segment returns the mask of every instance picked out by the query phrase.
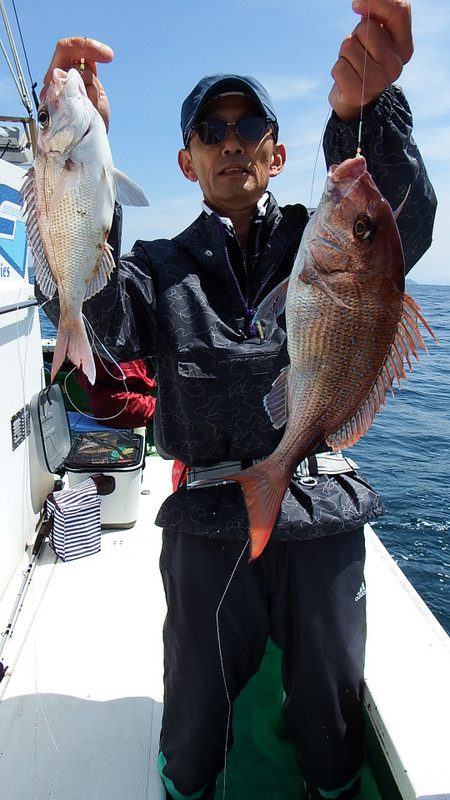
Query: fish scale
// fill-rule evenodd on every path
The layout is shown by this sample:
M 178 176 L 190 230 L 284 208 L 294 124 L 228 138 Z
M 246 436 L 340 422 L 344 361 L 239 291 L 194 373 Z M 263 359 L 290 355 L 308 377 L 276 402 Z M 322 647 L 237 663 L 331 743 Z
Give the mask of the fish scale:
M 324 440 L 335 450 L 351 446 L 368 430 L 394 382 L 405 376 L 404 362 L 411 369 L 410 353 L 417 357 L 417 350 L 426 348 L 418 326 L 420 322 L 434 336 L 415 303 L 404 291 L 404 261 L 400 237 L 393 212 L 378 190 L 367 170 L 364 158 L 358 157 L 331 168 L 319 206 L 307 225 L 290 278 L 272 291 L 257 310 L 254 323 L 258 324 L 272 313 L 280 314 L 286 309 L 289 367 L 282 371 L 265 400 L 265 406 L 275 427 L 286 427 L 277 449 L 266 459 L 250 468 L 225 477 L 241 484 L 248 513 L 251 559 L 258 557 L 268 541 L 285 493 L 297 464 Z
M 141 190 L 114 167 L 104 122 L 87 96 L 83 80 L 77 70 L 55 69 L 44 99 L 39 108 L 38 117 L 40 124 L 35 162 L 25 179 L 22 189 L 26 207 L 27 234 L 34 260 L 36 279 L 44 295 L 51 299 L 57 287 L 60 306 L 60 315 L 51 376 L 52 381 L 66 358 L 83 370 L 91 383 L 95 383 L 95 366 L 82 315 L 82 303 L 103 288 L 115 266 L 107 239 L 112 223 L 115 201 L 129 205 L 144 206 L 149 204 Z

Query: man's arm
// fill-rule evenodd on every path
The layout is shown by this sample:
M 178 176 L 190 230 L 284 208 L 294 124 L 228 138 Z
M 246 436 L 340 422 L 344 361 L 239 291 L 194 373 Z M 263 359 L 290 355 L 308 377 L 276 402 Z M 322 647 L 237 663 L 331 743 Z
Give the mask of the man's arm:
M 409 187 L 408 199 L 398 221 L 405 255 L 406 273 L 410 270 L 430 245 L 436 205 L 436 198 L 419 151 L 412 137 L 412 114 L 401 89 L 392 85 L 413 53 L 411 13 L 409 0 L 353 0 L 352 8 L 363 17 L 352 33 L 343 42 L 331 74 L 335 82 L 328 97 L 334 110 L 324 135 L 324 149 L 327 166 L 356 156 L 359 143 L 368 169 L 384 197 L 389 201 L 394 210 L 400 205 Z M 358 142 L 362 110 L 361 143 Z
M 400 77 L 403 67 L 413 55 L 413 45 L 411 12 L 409 0 L 353 0 L 352 7 L 362 18 L 351 34 L 345 38 L 341 45 L 337 61 L 331 72 L 334 83 L 329 95 L 330 104 L 341 121 L 351 122 L 360 118 L 361 104 L 366 108 L 370 107 L 388 87 Z
M 392 86 L 385 90 L 374 106 L 363 116 L 361 150 L 366 160 L 368 169 L 381 192 L 395 210 L 399 207 L 409 187 L 408 199 L 397 221 L 405 254 L 405 271 L 409 272 L 431 244 L 433 225 L 436 207 L 436 198 L 419 151 L 412 136 L 412 115 L 405 97 L 398 87 Z M 324 149 L 327 166 L 356 156 L 359 122 L 347 123 L 341 122 L 334 111 L 324 134 Z

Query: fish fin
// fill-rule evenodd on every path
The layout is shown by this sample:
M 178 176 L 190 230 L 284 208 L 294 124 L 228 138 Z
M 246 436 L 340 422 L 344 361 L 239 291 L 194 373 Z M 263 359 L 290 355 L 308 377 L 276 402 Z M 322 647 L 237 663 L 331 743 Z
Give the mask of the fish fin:
M 310 266 L 306 265 L 304 269 L 298 274 L 298 280 L 308 285 L 314 286 L 321 291 L 333 301 L 337 305 L 340 307 L 350 309 L 351 307 L 347 305 L 344 301 L 335 294 L 332 290 L 320 277 L 316 269 Z
M 394 212 L 393 210 L 393 215 L 396 221 L 398 219 L 406 203 L 410 193 L 411 188 L 411 184 L 410 183 L 407 190 L 404 198 L 398 207 Z
M 25 203 L 26 228 L 28 241 L 33 258 L 35 275 L 38 284 L 43 294 L 50 300 L 55 293 L 57 286 L 55 282 L 44 251 L 37 217 L 36 206 L 36 194 L 35 171 L 33 167 L 27 171 L 24 182 L 21 187 L 21 193 Z
M 393 396 L 393 385 L 396 380 L 400 388 L 401 379 L 407 379 L 405 366 L 412 372 L 412 366 L 410 356 L 412 355 L 419 361 L 418 349 L 422 349 L 428 352 L 427 347 L 419 328 L 419 322 L 423 324 L 432 337 L 437 341 L 436 336 L 422 315 L 420 308 L 410 295 L 404 294 L 402 312 L 394 339 L 383 365 L 366 400 L 351 419 L 332 435 L 327 437 L 327 443 L 335 450 L 346 448 L 356 443 L 370 428 L 376 415 L 382 406 L 386 404 L 386 396 L 389 390 Z
M 286 472 L 269 457 L 264 461 L 240 472 L 226 477 L 227 480 L 234 480 L 240 484 L 244 495 L 249 520 L 250 560 L 256 559 L 263 551 L 269 539 L 278 515 L 284 495 L 289 484 L 290 474 L 286 476 Z
M 113 249 L 106 240 L 103 246 L 103 254 L 99 269 L 95 273 L 92 279 L 86 288 L 84 300 L 88 299 L 100 291 L 106 284 L 111 274 L 115 267 L 114 259 L 112 254 Z
M 104 165 L 102 172 L 101 177 L 104 181 L 107 195 L 107 202 L 110 207 L 114 210 L 115 196 L 116 192 L 115 183 L 111 175 L 111 172 Z
M 276 325 L 276 320 L 285 310 L 288 285 L 289 281 L 289 277 L 287 277 L 270 292 L 259 305 L 251 324 L 255 325 L 263 319 L 268 320 L 264 327 L 265 337 L 270 338 Z
M 83 164 L 81 163 L 75 164 L 68 159 L 65 166 L 62 170 L 57 184 L 52 194 L 48 211 L 48 218 L 50 221 L 56 209 L 65 195 L 77 186 L 83 173 Z
M 115 184 L 115 193 L 117 202 L 124 205 L 131 206 L 148 206 L 149 203 L 143 191 L 125 175 L 117 169 L 115 167 L 113 175 Z
M 402 321 L 407 328 L 414 339 L 416 345 L 428 352 L 426 345 L 420 333 L 418 326 L 419 321 L 425 328 L 437 344 L 438 340 L 435 334 L 422 315 L 420 306 L 416 302 L 411 296 L 405 293 L 403 297 L 403 305 L 401 323 Z
M 67 357 L 77 368 L 81 368 L 84 373 L 92 385 L 95 383 L 96 374 L 96 370 L 92 352 L 88 339 L 83 319 L 81 316 L 68 322 L 58 328 L 57 339 L 54 351 L 51 374 L 51 381 L 53 381 L 58 371 Z
M 289 365 L 282 369 L 274 382 L 270 391 L 264 398 L 264 406 L 274 428 L 278 429 L 287 423 L 287 379 L 290 369 Z

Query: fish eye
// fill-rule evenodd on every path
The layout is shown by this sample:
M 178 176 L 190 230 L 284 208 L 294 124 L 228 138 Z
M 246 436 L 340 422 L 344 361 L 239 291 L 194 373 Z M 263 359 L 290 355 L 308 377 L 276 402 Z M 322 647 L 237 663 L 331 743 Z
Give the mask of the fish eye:
M 356 219 L 354 223 L 353 229 L 353 233 L 355 237 L 361 241 L 365 241 L 374 238 L 376 226 L 372 219 L 368 216 L 364 214 L 360 214 Z
M 38 123 L 40 128 L 42 129 L 46 128 L 49 122 L 49 116 L 48 112 L 46 108 L 41 108 L 38 113 Z

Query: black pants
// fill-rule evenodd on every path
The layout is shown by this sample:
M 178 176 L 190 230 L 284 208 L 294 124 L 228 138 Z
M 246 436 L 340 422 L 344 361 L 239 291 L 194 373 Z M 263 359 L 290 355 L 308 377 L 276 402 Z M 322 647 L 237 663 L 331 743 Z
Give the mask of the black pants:
M 269 634 L 283 652 L 282 677 L 285 693 L 284 716 L 286 732 L 296 747 L 300 772 L 307 781 L 329 791 L 349 783 L 363 762 L 362 743 L 364 728 L 361 707 L 365 641 L 365 594 L 363 586 L 364 548 L 363 529 L 352 532 L 305 542 L 270 542 L 260 557 L 249 565 L 247 550 L 242 558 L 227 591 L 219 612 L 220 642 L 228 691 L 232 702 L 260 666 Z M 181 795 L 192 795 L 219 774 L 224 764 L 228 704 L 224 685 L 216 625 L 216 610 L 245 543 L 227 542 L 184 534 L 163 533 L 161 567 L 168 608 L 164 629 L 164 709 L 161 738 L 160 768 Z

